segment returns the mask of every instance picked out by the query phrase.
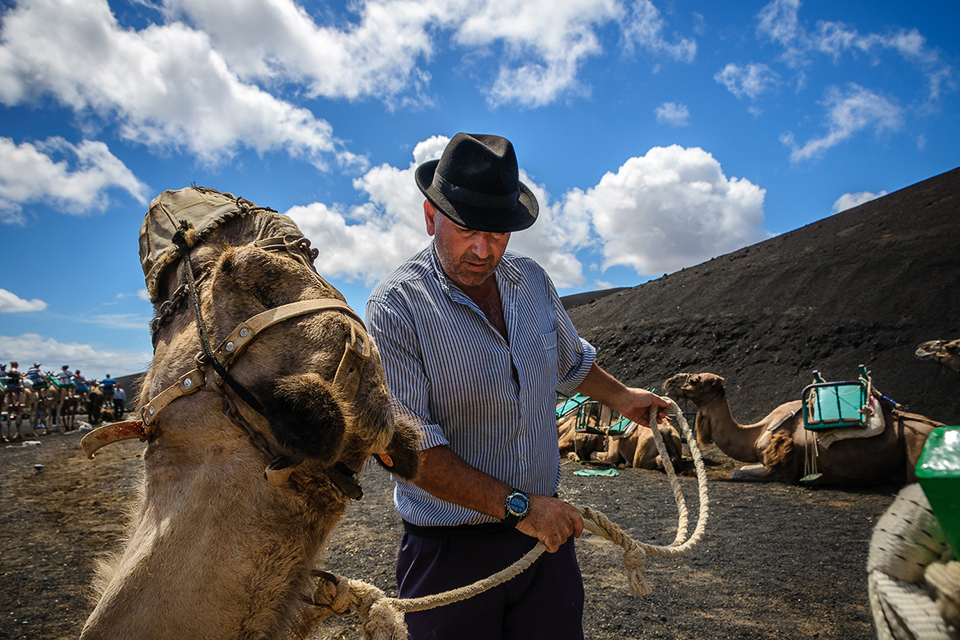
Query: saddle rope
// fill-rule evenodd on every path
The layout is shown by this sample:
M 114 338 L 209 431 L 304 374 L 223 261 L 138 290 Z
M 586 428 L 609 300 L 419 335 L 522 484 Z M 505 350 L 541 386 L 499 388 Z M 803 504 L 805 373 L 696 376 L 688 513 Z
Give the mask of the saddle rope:
M 311 623 L 315 626 L 331 615 L 346 615 L 353 611 L 362 619 L 363 640 L 401 640 L 408 636 L 403 616 L 405 612 L 426 610 L 464 600 L 506 582 L 526 570 L 546 549 L 539 541 L 534 548 L 513 564 L 498 573 L 469 585 L 433 595 L 407 599 L 388 597 L 379 588 L 364 582 L 321 571 L 316 574 L 322 578 L 309 602 L 318 609 Z M 699 511 L 696 527 L 687 539 L 688 513 L 680 484 L 658 428 L 651 428 L 653 439 L 660 455 L 678 507 L 678 527 L 674 541 L 665 546 L 651 545 L 634 540 L 603 514 L 588 507 L 576 507 L 584 519 L 584 528 L 620 546 L 624 551 L 623 559 L 630 591 L 633 596 L 648 596 L 652 591 L 643 577 L 646 556 L 677 557 L 686 554 L 696 546 L 704 535 L 709 512 L 706 471 L 695 437 L 677 404 L 668 397 L 670 408 L 687 440 L 694 463 L 698 484 Z M 656 425 L 659 406 L 653 405 L 650 410 L 649 424 Z

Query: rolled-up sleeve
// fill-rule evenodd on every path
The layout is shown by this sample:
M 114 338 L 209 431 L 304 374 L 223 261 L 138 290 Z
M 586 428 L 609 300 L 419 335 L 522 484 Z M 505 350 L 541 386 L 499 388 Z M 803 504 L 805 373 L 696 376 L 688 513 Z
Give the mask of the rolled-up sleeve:
M 596 350 L 594 346 L 579 336 L 563 306 L 558 294 L 551 282 L 549 288 L 553 307 L 558 319 L 557 336 L 558 376 L 558 383 L 557 390 L 568 396 L 573 394 L 587 376 L 596 358 Z

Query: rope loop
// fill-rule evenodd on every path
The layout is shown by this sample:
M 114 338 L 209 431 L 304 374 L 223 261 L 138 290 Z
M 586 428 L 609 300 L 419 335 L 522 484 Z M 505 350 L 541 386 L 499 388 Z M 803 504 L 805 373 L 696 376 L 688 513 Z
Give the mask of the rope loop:
M 524 571 L 546 550 L 540 541 L 534 548 L 512 565 L 494 575 L 463 587 L 434 595 L 408 599 L 388 597 L 379 589 L 366 583 L 325 572 L 317 572 L 323 579 L 318 584 L 310 604 L 324 611 L 315 618 L 320 622 L 331 614 L 343 615 L 354 610 L 362 620 L 363 640 L 403 640 L 408 636 L 403 616 L 405 612 L 426 610 L 466 599 L 507 581 Z M 709 513 L 705 467 L 693 433 L 676 403 L 668 398 L 671 411 L 687 439 L 696 470 L 699 492 L 699 510 L 697 524 L 693 533 L 687 538 L 687 513 L 682 492 L 661 435 L 655 426 L 651 430 L 670 482 L 678 508 L 679 519 L 677 535 L 672 543 L 662 546 L 645 544 L 634 540 L 602 513 L 589 507 L 578 507 L 587 530 L 616 544 L 624 550 L 623 559 L 630 591 L 633 596 L 648 596 L 652 591 L 643 576 L 647 556 L 677 557 L 689 552 L 703 537 Z M 650 424 L 656 425 L 659 407 L 651 406 Z

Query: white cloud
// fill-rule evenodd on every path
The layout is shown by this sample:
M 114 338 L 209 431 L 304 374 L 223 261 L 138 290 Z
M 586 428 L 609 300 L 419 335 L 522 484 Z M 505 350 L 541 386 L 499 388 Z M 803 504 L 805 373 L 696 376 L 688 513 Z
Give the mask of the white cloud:
M 105 192 L 113 187 L 125 190 L 142 204 L 146 203 L 147 187 L 101 142 L 85 140 L 76 146 L 57 136 L 37 143 L 22 142 L 18 145 L 10 138 L 0 136 L 0 222 L 22 222 L 22 205 L 32 202 L 47 202 L 66 213 L 81 214 L 96 210 L 103 211 L 111 203 Z
M 171 15 L 185 17 L 209 34 L 217 50 L 241 78 L 265 82 L 284 80 L 306 84 L 311 95 L 354 100 L 371 96 L 393 103 L 406 97 L 413 101 L 425 101 L 431 75 L 422 67 L 440 53 L 448 36 L 452 45 L 459 46 L 470 66 L 481 60 L 495 62 L 495 78 L 479 81 L 491 103 L 538 107 L 571 93 L 588 93 L 577 76 L 586 59 L 601 54 L 600 28 L 614 21 L 621 27 L 627 50 L 638 46 L 654 56 L 691 62 L 697 49 L 693 39 L 664 37 L 665 23 L 651 1 L 625 2 L 618 0 L 480 0 L 365 0 L 349 5 L 350 16 L 323 17 L 332 24 L 324 24 L 291 0 L 249 0 L 241 4 L 227 0 L 168 0 L 165 5 Z
M 357 3 L 349 8 L 357 14 L 357 22 L 338 21 L 336 26 L 319 25 L 305 9 L 290 0 L 251 0 L 241 3 L 230 0 L 167 0 L 166 7 L 171 14 L 186 17 L 210 36 L 217 50 L 241 78 L 260 81 L 285 80 L 308 85 L 309 95 L 352 99 L 369 96 L 386 99 L 425 86 L 430 77 L 417 68 L 418 61 L 430 56 L 434 46 L 429 28 L 451 22 L 468 11 L 468 5 L 462 0 L 415 2 L 408 0 L 376 0 Z
M 689 109 L 686 105 L 670 102 L 666 102 L 655 108 L 656 121 L 661 124 L 668 124 L 674 126 L 687 126 L 689 123 Z
M 47 308 L 47 303 L 39 299 L 25 300 L 13 293 L 5 289 L 0 288 L 0 313 L 11 312 L 30 312 L 41 311 Z
M 652 148 L 645 156 L 631 158 L 614 173 L 606 173 L 596 186 L 586 191 L 574 190 L 565 195 L 564 212 L 588 215 L 602 245 L 603 270 L 619 264 L 629 267 L 644 276 L 674 271 L 767 238 L 769 234 L 761 229 L 765 191 L 745 179 L 727 178 L 714 157 L 700 148 L 685 148 L 675 146 Z
M 878 135 L 888 130 L 899 130 L 903 125 L 903 112 L 901 108 L 886 98 L 851 82 L 845 89 L 834 87 L 828 89 L 827 96 L 822 104 L 827 108 L 827 134 L 821 137 L 812 139 L 801 146 L 796 143 L 792 134 L 788 133 L 781 137 L 782 142 L 791 148 L 791 161 L 796 162 L 812 159 L 821 155 L 827 150 L 852 137 L 861 130 L 873 128 Z
M 672 41 L 664 37 L 663 33 L 666 27 L 659 11 L 650 0 L 638 0 L 628 4 L 627 16 L 623 25 L 627 48 L 638 46 L 654 53 L 665 55 L 677 61 L 692 62 L 696 56 L 697 46 L 694 40 L 678 36 Z
M 120 137 L 160 149 L 187 149 L 209 163 L 221 162 L 243 145 L 261 152 L 283 150 L 322 166 L 326 154 L 334 153 L 338 144 L 328 123 L 313 116 L 309 111 L 284 102 L 257 87 L 240 81 L 211 44 L 208 35 L 177 23 L 135 31 L 120 27 L 105 0 L 65 3 L 54 0 L 28 0 L 3 14 L 0 54 L 0 101 L 11 106 L 52 96 L 87 120 L 96 114 L 103 122 L 117 121 Z
M 22 364 L 37 362 L 58 369 L 65 364 L 69 366 L 71 370 L 80 369 L 86 378 L 100 378 L 109 373 L 115 376 L 137 373 L 147 370 L 152 360 L 152 354 L 141 351 L 104 349 L 91 345 L 72 342 L 66 343 L 36 334 L 22 334 L 18 336 L 0 335 L 0 362 L 18 361 Z
M 765 64 L 759 63 L 751 63 L 745 66 L 729 63 L 713 77 L 717 82 L 723 85 L 738 98 L 747 97 L 755 101 L 759 96 L 768 91 L 776 88 L 780 81 L 778 74 Z
M 757 17 L 757 33 L 759 37 L 780 44 L 783 48 L 782 60 L 789 66 L 797 69 L 810 65 L 814 54 L 827 55 L 837 64 L 845 54 L 855 55 L 864 54 L 870 56 L 875 64 L 881 63 L 883 54 L 891 52 L 918 66 L 927 79 L 928 90 L 927 101 L 936 102 L 945 87 L 955 87 L 954 72 L 938 49 L 929 47 L 924 36 L 915 29 L 891 29 L 884 33 L 863 33 L 839 21 L 818 21 L 814 29 L 808 31 L 801 23 L 799 16 L 800 0 L 773 0 L 762 9 Z
M 839 197 L 834 203 L 832 207 L 833 214 L 844 211 L 881 197 L 887 195 L 887 191 L 882 191 L 878 193 L 863 191 L 864 192 L 846 193 Z

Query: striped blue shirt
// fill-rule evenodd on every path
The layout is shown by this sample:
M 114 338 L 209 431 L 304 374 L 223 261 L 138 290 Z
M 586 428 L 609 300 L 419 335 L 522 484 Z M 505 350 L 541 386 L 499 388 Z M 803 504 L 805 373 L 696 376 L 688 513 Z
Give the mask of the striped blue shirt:
M 422 424 L 422 449 L 446 445 L 472 466 L 530 494 L 553 495 L 559 486 L 560 470 L 555 413 L 557 389 L 569 395 L 583 381 L 595 360 L 595 348 L 577 335 L 546 272 L 532 260 L 507 250 L 494 273 L 499 287 L 509 342 L 505 340 L 474 302 L 445 276 L 430 244 L 375 287 L 366 305 L 366 322 L 379 350 L 391 395 Z M 394 499 L 397 512 L 405 520 L 421 527 L 496 522 L 496 518 L 438 499 L 414 485 L 398 478 Z

